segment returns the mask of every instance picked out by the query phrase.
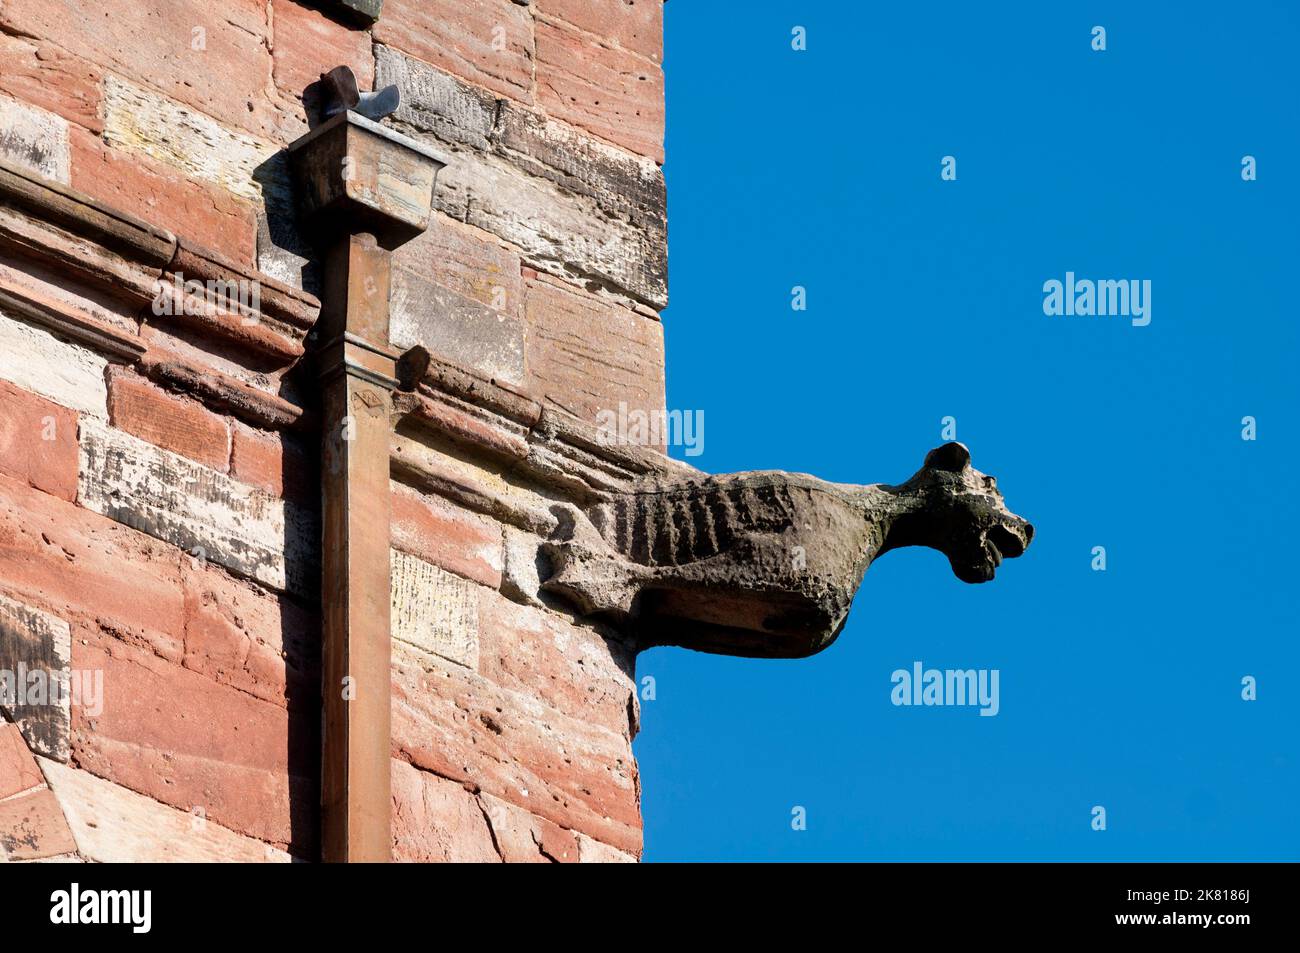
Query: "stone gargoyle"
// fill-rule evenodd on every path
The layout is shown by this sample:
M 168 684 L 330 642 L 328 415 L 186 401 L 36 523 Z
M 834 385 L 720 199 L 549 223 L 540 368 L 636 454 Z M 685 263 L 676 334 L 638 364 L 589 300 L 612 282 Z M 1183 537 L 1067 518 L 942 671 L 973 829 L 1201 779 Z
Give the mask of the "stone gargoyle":
M 552 571 L 541 587 L 572 602 L 585 614 L 607 617 L 635 635 L 639 646 L 678 645 L 721 654 L 778 658 L 805 657 L 826 648 L 842 630 L 855 593 L 871 561 L 887 551 L 907 546 L 927 546 L 945 553 L 957 578 L 970 583 L 990 581 L 1004 558 L 1020 557 L 1033 538 L 1033 525 L 1007 510 L 994 478 L 971 468 L 968 448 L 954 441 L 929 452 L 921 469 L 902 485 L 837 485 L 807 475 L 765 471 L 681 479 L 655 478 L 581 509 L 568 505 L 555 509 L 561 525 L 542 549 Z

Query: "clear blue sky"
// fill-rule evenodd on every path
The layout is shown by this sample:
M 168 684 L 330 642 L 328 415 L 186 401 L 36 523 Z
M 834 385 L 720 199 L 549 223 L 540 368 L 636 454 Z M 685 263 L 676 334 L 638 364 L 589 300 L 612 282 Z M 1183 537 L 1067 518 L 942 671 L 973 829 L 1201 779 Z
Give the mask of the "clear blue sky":
M 997 476 L 1010 508 L 1037 526 L 1033 548 L 983 587 L 959 583 L 936 551 L 892 552 L 870 568 L 841 639 L 812 660 L 758 662 L 660 648 L 641 655 L 637 674 L 657 680 L 636 747 L 642 773 L 647 859 L 1247 860 L 1300 858 L 1297 683 L 1297 311 L 1300 15 L 1291 3 L 712 3 L 677 0 L 666 5 L 671 304 L 665 315 L 669 407 L 705 411 L 705 453 L 689 461 L 714 473 L 775 467 L 847 482 L 897 482 L 911 475 L 951 414 L 979 469 Z M 892 706 L 890 674 L 919 660 L 932 667 L 999 669 L 1001 712 Z M 1076 276 L 1152 280 L 1152 322 L 1043 315 L 1043 282 Z M 807 287 L 808 311 L 791 311 L 792 286 Z M 1258 678 L 1258 701 L 1241 700 L 1242 676 Z M 942 156 L 957 158 L 957 181 L 940 181 Z M 1257 157 L 1258 181 L 1241 180 L 1242 156 Z M 1090 50 L 1092 26 L 1107 28 L 1107 51 Z M 807 27 L 807 51 L 791 50 L 792 26 Z M 1243 416 L 1258 418 L 1258 440 L 1241 440 Z M 1107 808 L 1107 831 L 1091 830 L 1092 806 Z M 1107 547 L 1107 571 L 1091 570 L 1092 547 Z M 792 807 L 807 809 L 807 830 L 791 830 Z

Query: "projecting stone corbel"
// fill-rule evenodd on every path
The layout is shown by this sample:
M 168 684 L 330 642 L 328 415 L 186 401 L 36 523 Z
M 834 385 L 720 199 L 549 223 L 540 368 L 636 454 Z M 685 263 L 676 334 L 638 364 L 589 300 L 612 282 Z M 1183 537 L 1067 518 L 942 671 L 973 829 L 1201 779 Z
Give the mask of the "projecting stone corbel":
M 322 392 L 322 576 L 323 652 L 322 857 L 328 861 L 385 861 L 390 859 L 390 687 L 389 462 L 393 390 L 398 356 L 389 343 L 389 295 L 392 251 L 428 228 L 437 173 L 446 164 L 424 145 L 390 130 L 351 109 L 362 101 L 350 72 L 344 67 L 329 74 L 339 107 L 334 116 L 288 147 L 303 223 L 321 246 L 324 279 L 313 353 Z
M 871 561 L 891 549 L 919 545 L 943 551 L 959 579 L 973 583 L 991 580 L 1003 559 L 1021 556 L 1033 537 L 1032 525 L 1008 511 L 994 479 L 972 468 L 966 447 L 951 442 L 930 452 L 920 470 L 903 484 L 861 486 L 829 483 L 800 473 L 760 472 L 686 478 L 651 477 L 586 507 L 557 506 L 560 526 L 542 549 L 552 568 L 541 589 L 570 599 L 583 613 L 608 617 L 637 636 L 638 646 L 676 645 L 715 653 L 755 657 L 804 657 L 826 648 L 842 630 L 854 595 Z

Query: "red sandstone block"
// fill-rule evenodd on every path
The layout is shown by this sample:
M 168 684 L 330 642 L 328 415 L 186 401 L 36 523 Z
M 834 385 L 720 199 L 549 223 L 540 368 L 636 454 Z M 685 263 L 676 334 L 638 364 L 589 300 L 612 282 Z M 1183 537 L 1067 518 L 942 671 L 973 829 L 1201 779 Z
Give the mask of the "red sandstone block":
M 557 710 L 630 738 L 633 734 L 630 713 L 634 704 L 634 656 L 619 642 L 605 639 L 591 628 L 575 625 L 555 613 L 515 603 L 495 591 L 479 590 L 479 673 L 500 686 L 538 699 Z
M 0 577 L 7 593 L 20 601 L 57 612 L 61 617 L 96 619 L 156 651 L 165 652 L 183 630 L 183 607 L 180 571 L 181 551 L 97 514 L 0 475 Z
M 439 862 L 463 863 L 500 862 L 501 858 L 494 845 L 491 831 L 475 796 L 458 784 L 417 769 L 395 758 L 391 763 L 392 791 L 392 809 L 391 830 L 394 860 L 401 862 L 434 863 Z
M 307 708 L 318 712 L 319 684 L 319 625 L 315 615 L 286 597 L 275 595 L 254 584 L 233 577 L 218 565 L 185 559 L 182 570 L 185 606 L 183 641 L 184 667 L 281 707 Z
M 224 189 L 187 179 L 177 172 L 140 155 L 122 153 L 81 129 L 71 129 L 71 186 L 106 203 L 218 252 L 243 265 L 251 266 L 256 256 L 256 213 L 253 207 Z
M 209 411 L 196 401 L 168 394 L 129 371 L 110 368 L 108 404 L 111 423 L 118 428 L 165 449 L 178 453 L 206 466 L 223 472 L 227 471 L 230 452 L 230 433 L 225 419 Z
M 631 410 L 662 413 L 665 405 L 664 364 L 662 324 L 622 306 L 538 281 L 529 283 L 526 300 L 528 335 L 526 358 L 529 395 L 549 400 L 594 425 L 601 410 L 617 413 L 622 402 Z
M 274 496 L 301 502 L 313 501 L 319 497 L 318 465 L 300 441 L 289 435 L 255 429 L 235 420 L 232 424 L 231 476 L 240 481 L 260 488 Z
M 665 114 L 663 73 L 659 66 L 638 55 L 602 45 L 580 33 L 540 19 L 536 23 L 537 104 L 553 117 L 583 128 L 607 140 L 662 163 Z
M 23 390 L 5 381 L 0 381 L 0 472 L 64 500 L 72 501 L 76 499 L 79 466 L 77 432 L 77 416 L 75 412 Z
M 291 712 L 165 660 L 87 625 L 73 633 L 72 668 L 103 673 L 103 711 L 92 718 L 84 707 L 73 706 L 72 749 L 76 763 L 93 774 L 188 812 L 200 808 L 207 819 L 241 833 L 279 845 L 309 843 L 314 833 L 318 792 L 319 710 Z
M 77 848 L 56 796 L 47 787 L 8 801 L 0 801 L 0 860 L 16 861 L 41 859 L 75 852 Z
M 428 230 L 397 251 L 396 257 L 398 264 L 447 289 L 499 312 L 517 316 L 522 315 L 524 295 L 520 256 L 497 242 L 488 234 L 443 215 L 439 215 Z
M 500 527 L 490 519 L 458 508 L 440 498 L 424 495 L 403 486 L 392 485 L 392 544 L 395 548 L 494 589 L 500 587 L 501 579 L 503 538 Z
M 10 723 L 0 722 L 0 801 L 43 784 L 43 777 L 18 727 Z
M 663 0 L 534 0 L 535 9 L 539 15 L 561 19 L 583 31 L 593 34 L 624 49 L 644 56 L 656 63 L 661 62 L 663 45 Z
M 370 34 L 364 30 L 347 26 L 293 0 L 272 0 L 273 76 L 276 86 L 289 96 L 301 98 L 306 87 L 318 81 L 321 74 L 341 65 L 350 66 L 355 73 L 361 90 L 373 88 L 374 66 Z
M 628 853 L 639 855 L 642 844 L 637 767 L 627 738 L 584 719 L 572 718 L 526 695 L 504 689 L 465 668 L 395 643 L 393 649 L 393 755 L 426 770 L 486 792 L 566 829 L 581 832 Z
M 509 803 L 487 794 L 481 794 L 480 799 L 503 860 L 508 863 L 575 863 L 579 861 L 580 851 L 577 835 L 543 818 L 537 817 Z
M 141 0 L 107 7 L 103 0 L 6 0 L 0 7 L 0 26 L 6 32 L 36 37 L 108 71 L 155 89 L 210 116 L 265 137 L 283 141 L 286 127 L 296 133 L 302 121 L 285 113 L 283 105 L 265 94 L 272 65 L 266 0 Z
M 508 0 L 386 0 L 382 16 L 372 30 L 375 39 L 485 88 L 525 103 L 532 102 L 533 45 L 531 16 L 527 8 Z
M 0 91 L 16 99 L 53 112 L 96 133 L 102 131 L 100 108 L 102 97 L 102 70 L 51 43 L 25 36 L 12 36 L 0 33 Z

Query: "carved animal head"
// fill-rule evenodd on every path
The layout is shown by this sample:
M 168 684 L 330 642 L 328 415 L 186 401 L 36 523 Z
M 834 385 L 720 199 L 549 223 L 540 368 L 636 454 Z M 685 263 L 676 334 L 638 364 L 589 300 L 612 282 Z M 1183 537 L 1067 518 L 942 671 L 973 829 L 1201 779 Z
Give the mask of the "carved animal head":
M 991 580 L 1004 559 L 1022 555 L 1034 536 L 1033 525 L 1008 510 L 994 478 L 972 468 L 969 450 L 961 443 L 951 442 L 929 452 L 921 469 L 902 485 L 884 488 L 898 498 L 899 514 L 893 521 L 880 553 L 905 546 L 920 545 L 938 549 L 948 557 L 955 575 L 964 582 L 979 583 Z

